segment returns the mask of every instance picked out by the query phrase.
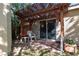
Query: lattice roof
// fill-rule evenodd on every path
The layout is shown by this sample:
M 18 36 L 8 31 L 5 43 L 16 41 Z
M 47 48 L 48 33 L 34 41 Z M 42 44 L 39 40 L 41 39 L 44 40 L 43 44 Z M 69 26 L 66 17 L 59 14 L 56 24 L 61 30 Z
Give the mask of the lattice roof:
M 41 18 L 46 18 L 59 17 L 60 12 L 63 8 L 63 11 L 61 12 L 65 13 L 69 10 L 68 9 L 69 4 L 67 3 L 36 3 L 32 4 L 27 10 L 26 8 L 19 10 L 15 13 L 20 19 L 32 20 L 43 19 Z

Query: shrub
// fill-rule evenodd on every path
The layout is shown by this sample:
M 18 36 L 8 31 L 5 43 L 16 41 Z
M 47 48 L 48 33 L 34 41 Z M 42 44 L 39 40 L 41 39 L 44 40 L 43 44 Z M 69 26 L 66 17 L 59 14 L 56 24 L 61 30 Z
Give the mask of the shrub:
M 65 39 L 65 41 L 64 42 L 71 45 L 77 44 L 76 43 L 74 39 Z

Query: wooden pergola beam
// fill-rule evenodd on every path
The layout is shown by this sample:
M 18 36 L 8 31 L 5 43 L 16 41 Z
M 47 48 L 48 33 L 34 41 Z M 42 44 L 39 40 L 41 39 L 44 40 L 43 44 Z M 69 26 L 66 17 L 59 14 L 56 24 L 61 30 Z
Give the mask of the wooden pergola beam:
M 53 9 L 55 8 L 46 8 L 48 9 L 43 9 L 41 12 L 41 10 L 37 12 L 31 13 L 33 14 L 26 15 L 26 17 L 34 16 L 46 13 L 53 11 L 51 10 L 56 10 L 57 9 L 58 11 L 58 8 Z
M 47 7 L 47 8 L 42 9 L 35 12 L 30 12 L 28 13 L 28 12 L 23 12 L 24 13 L 24 16 L 23 16 L 24 18 L 28 18 L 28 17 L 32 16 L 32 17 L 37 15 L 44 14 L 44 13 L 48 13 L 52 11 L 59 10 L 62 5 L 64 6 L 64 9 L 68 7 L 67 3 L 64 3 L 64 4 L 59 4 L 59 5 L 53 7 Z M 17 15 L 22 14 L 18 12 L 15 13 Z M 28 10 L 27 10 L 28 11 Z M 21 12 L 22 12 L 22 11 Z
M 37 15 L 33 17 L 30 18 L 32 19 L 28 18 L 28 20 L 35 20 L 46 19 L 54 17 L 58 18 L 57 19 L 58 21 L 59 19 L 58 20 L 60 11 L 61 10 L 56 10 L 58 11 L 52 12 L 52 11 L 47 14 L 49 15 L 44 14 L 43 16 L 41 15 Z M 38 18 L 38 16 L 39 16 L 39 17 Z
M 30 20 L 37 20 L 46 19 L 50 18 L 55 17 L 54 13 L 53 15 L 51 15 L 45 16 L 47 15 L 37 17 L 32 19 L 27 19 Z
M 47 8 L 40 10 L 36 11 L 38 12 L 31 13 L 25 16 L 28 17 L 38 15 L 45 13 L 50 12 L 53 10 L 53 11 L 56 10 L 61 9 L 59 8 L 63 5 L 62 4 L 59 6 L 58 4 L 58 7 L 54 6 L 56 7 Z M 68 5 L 64 3 L 63 6 L 65 6 L 64 9 L 68 6 Z

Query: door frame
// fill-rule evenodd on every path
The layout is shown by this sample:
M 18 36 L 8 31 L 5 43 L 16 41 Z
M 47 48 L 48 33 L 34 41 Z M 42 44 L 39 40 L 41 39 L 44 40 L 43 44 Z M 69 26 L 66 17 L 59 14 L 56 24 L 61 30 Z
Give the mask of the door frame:
M 46 38 L 44 39 L 48 40 L 48 30 L 47 23 L 48 25 L 47 21 L 57 19 L 55 18 L 51 18 L 49 19 L 45 19 L 39 20 L 39 24 L 41 20 L 42 21 L 46 21 Z M 39 38 L 42 39 L 44 38 Z M 57 21 L 56 22 L 57 24 Z M 39 36 L 40 36 L 40 35 L 39 34 Z M 55 40 L 54 39 L 54 41 L 55 41 Z

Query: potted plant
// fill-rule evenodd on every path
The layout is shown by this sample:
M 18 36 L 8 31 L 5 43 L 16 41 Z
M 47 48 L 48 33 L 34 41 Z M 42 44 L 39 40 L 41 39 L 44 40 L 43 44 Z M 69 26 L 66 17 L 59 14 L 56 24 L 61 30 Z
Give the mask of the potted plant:
M 64 42 L 64 50 L 67 52 L 73 53 L 77 53 L 77 48 L 76 41 L 73 39 L 65 39 Z

